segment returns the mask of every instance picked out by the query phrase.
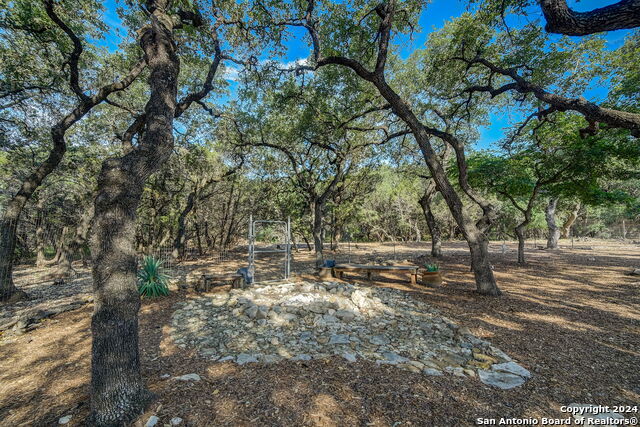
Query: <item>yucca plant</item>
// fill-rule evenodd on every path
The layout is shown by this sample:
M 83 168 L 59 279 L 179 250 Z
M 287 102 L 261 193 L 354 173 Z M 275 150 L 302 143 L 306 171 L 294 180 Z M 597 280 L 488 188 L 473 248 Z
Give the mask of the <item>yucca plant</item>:
M 151 256 L 145 256 L 140 269 L 138 272 L 138 289 L 141 296 L 152 297 L 166 296 L 169 294 L 168 283 L 169 276 L 163 272 L 162 261 L 158 260 Z

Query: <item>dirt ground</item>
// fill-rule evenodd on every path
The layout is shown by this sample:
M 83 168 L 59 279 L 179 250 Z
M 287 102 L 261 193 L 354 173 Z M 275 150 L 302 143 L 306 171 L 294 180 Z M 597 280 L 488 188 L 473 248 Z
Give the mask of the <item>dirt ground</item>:
M 524 417 L 568 417 L 559 408 L 573 402 L 609 405 L 640 405 L 640 277 L 627 275 L 633 267 L 640 268 L 640 245 L 592 239 L 555 251 L 528 249 L 528 266 L 518 266 L 513 242 L 503 254 L 502 241 L 491 245 L 492 264 L 504 296 L 497 298 L 475 295 L 468 252 L 462 242 L 444 244 L 444 257 L 438 262 L 446 278 L 443 287 L 411 286 L 405 278 L 379 277 L 371 285 L 400 288 L 439 308 L 443 314 L 495 344 L 532 372 L 534 377 L 519 389 L 503 390 L 488 387 L 476 379 L 449 376 L 431 377 L 364 361 L 350 363 L 338 357 L 323 361 L 282 362 L 271 365 L 236 365 L 229 362 L 215 363 L 199 358 L 194 351 L 179 349 L 170 342 L 167 331 L 174 304 L 196 295 L 179 291 L 162 300 L 144 300 L 140 316 L 142 369 L 146 383 L 159 398 L 141 420 L 155 413 L 165 425 L 173 417 L 182 417 L 186 426 L 238 425 L 243 426 L 395 426 L 410 425 L 457 426 L 474 425 L 477 418 Z M 90 376 L 90 324 L 91 304 L 80 309 L 59 314 L 24 335 L 0 339 L 0 426 L 28 426 L 55 425 L 61 416 L 74 415 L 69 425 L 81 425 L 88 413 L 88 384 Z M 428 243 L 353 245 L 327 257 L 355 262 L 381 259 L 409 260 L 428 252 Z M 190 271 L 205 269 L 231 271 L 245 260 L 240 253 L 238 259 L 211 266 L 204 260 L 191 261 Z M 312 254 L 302 250 L 296 254 L 292 270 L 303 275 L 312 271 Z M 163 374 L 174 376 L 198 372 L 202 382 L 182 382 L 160 379 Z M 274 260 L 262 259 L 259 273 L 281 274 Z M 362 277 L 351 277 L 362 284 Z M 224 286 L 216 292 L 227 292 Z

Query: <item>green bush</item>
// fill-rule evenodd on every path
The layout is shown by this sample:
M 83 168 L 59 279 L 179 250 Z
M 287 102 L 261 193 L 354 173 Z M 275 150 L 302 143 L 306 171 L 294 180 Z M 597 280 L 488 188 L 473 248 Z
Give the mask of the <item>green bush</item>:
M 168 283 L 169 276 L 164 273 L 162 267 L 162 262 L 150 256 L 145 256 L 143 260 L 141 268 L 138 272 L 138 289 L 141 296 L 152 297 L 166 296 L 169 294 Z

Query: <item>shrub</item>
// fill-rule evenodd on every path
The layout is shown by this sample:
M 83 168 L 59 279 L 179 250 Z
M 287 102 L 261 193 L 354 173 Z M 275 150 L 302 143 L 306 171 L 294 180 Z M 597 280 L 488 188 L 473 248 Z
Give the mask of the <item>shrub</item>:
M 168 283 L 169 276 L 164 273 L 162 267 L 162 262 L 151 256 L 145 256 L 143 260 L 141 268 L 138 272 L 138 288 L 140 295 L 150 297 L 166 296 L 169 294 Z

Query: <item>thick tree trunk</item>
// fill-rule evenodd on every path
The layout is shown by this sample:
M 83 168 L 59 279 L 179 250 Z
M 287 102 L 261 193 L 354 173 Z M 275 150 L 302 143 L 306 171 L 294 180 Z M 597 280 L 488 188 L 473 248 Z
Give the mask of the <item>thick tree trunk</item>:
M 556 223 L 555 213 L 557 205 L 558 199 L 554 197 L 550 199 L 546 207 L 545 212 L 545 217 L 548 229 L 547 249 L 558 249 L 558 241 L 560 237 L 560 230 Z
M 316 201 L 311 203 L 311 210 L 313 213 L 313 218 L 312 231 L 314 243 L 315 259 L 315 264 L 317 268 L 321 267 L 324 263 L 323 250 L 323 239 L 322 235 L 323 221 L 323 205 Z
M 136 280 L 136 254 L 134 246 L 135 237 L 136 213 L 146 180 L 166 162 L 174 148 L 173 123 L 176 110 L 177 82 L 179 71 L 179 60 L 176 54 L 171 25 L 172 19 L 163 12 L 167 6 L 166 2 L 149 2 L 151 25 L 142 33 L 141 44 L 149 70 L 150 97 L 145 109 L 145 129 L 139 145 L 122 157 L 109 159 L 104 162 L 98 181 L 98 194 L 96 198 L 92 240 L 94 299 L 94 310 L 91 327 L 93 336 L 91 392 L 91 425 L 108 426 L 125 424 L 141 413 L 152 399 L 152 394 L 146 390 L 141 375 L 138 342 L 138 313 L 140 302 Z
M 438 258 L 442 256 L 441 243 L 442 243 L 441 232 L 439 225 L 431 209 L 431 203 L 436 193 L 434 184 L 431 184 L 432 180 L 419 201 L 421 206 L 430 232 L 432 243 L 431 256 Z
M 581 207 L 581 203 L 577 202 L 574 206 L 572 210 L 563 224 L 561 230 L 561 238 L 568 238 L 569 236 L 570 230 L 575 221 L 578 217 L 579 212 Z

